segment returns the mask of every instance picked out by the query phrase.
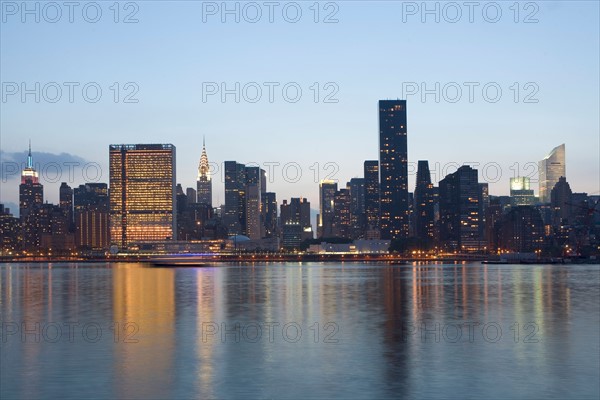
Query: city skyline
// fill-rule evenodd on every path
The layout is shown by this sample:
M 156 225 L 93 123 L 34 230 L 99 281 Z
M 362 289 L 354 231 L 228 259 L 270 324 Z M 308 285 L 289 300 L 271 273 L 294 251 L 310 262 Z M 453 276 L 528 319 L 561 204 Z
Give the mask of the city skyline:
M 109 179 L 108 172 L 103 170 L 101 179 L 87 180 L 83 179 L 63 180 L 62 176 L 74 175 L 80 170 L 69 165 L 70 161 L 65 161 L 64 170 L 60 170 L 61 179 L 53 179 L 57 176 L 55 168 L 56 164 L 60 169 L 60 161 L 53 161 L 49 163 L 52 169 L 47 173 L 52 175 L 53 180 L 49 182 L 44 179 L 44 174 L 40 173 L 39 167 L 40 163 L 35 161 L 37 153 L 31 149 L 31 142 L 28 149 L 24 153 L 26 158 L 21 163 L 23 167 L 18 175 L 11 172 L 10 177 L 16 181 L 15 175 L 21 180 L 22 171 L 26 170 L 32 167 L 35 171 L 36 179 L 46 188 L 44 191 L 44 202 L 59 204 L 59 189 L 62 182 L 65 182 L 73 187 L 90 183 L 108 183 Z M 198 189 L 202 171 L 202 176 L 206 176 L 208 185 L 204 184 L 211 196 L 213 206 L 218 206 L 225 205 L 225 164 L 231 160 L 221 162 L 220 166 L 212 161 L 209 166 L 211 170 L 215 165 L 223 171 L 215 176 L 205 168 L 208 162 L 205 140 L 204 138 L 201 153 L 199 158 L 200 162 L 196 164 L 196 174 L 192 184 L 188 185 L 183 183 L 190 179 L 181 179 L 179 173 L 176 177 L 177 183 L 186 188 Z M 517 178 L 527 178 L 530 182 L 531 189 L 536 197 L 540 197 L 540 189 L 542 186 L 537 176 L 529 177 L 531 176 L 515 175 L 500 179 L 496 186 L 506 187 L 506 191 L 495 192 L 490 189 L 490 194 L 497 196 L 509 196 L 511 192 L 511 186 L 513 181 Z M 489 184 L 482 175 L 482 171 L 480 167 L 467 163 L 462 164 L 452 163 L 443 167 L 444 175 L 440 176 L 432 171 L 431 174 L 431 182 L 435 186 L 448 175 L 457 171 L 460 166 L 465 165 L 471 166 L 478 171 L 478 176 L 480 181 Z M 304 194 L 293 191 L 294 183 L 285 182 L 289 185 L 293 185 L 289 189 L 289 195 L 279 195 L 283 198 L 302 197 L 309 199 L 314 206 L 311 209 L 313 216 L 312 220 L 317 227 L 318 222 L 315 218 L 314 214 L 319 212 L 319 194 L 317 188 L 317 193 Z M 415 161 L 409 161 L 408 186 L 409 186 L 408 193 L 415 193 L 416 185 L 418 178 L 418 168 L 419 162 L 424 160 L 419 160 Z M 565 158 L 565 145 L 564 143 L 547 152 L 546 156 L 535 162 L 533 161 L 529 163 L 531 165 L 535 163 L 541 167 L 546 160 L 558 150 L 560 150 L 563 160 L 568 160 L 568 152 L 566 152 L 567 156 Z M 362 174 L 344 179 L 324 179 L 314 184 L 317 186 L 323 181 L 331 181 L 341 185 L 354 179 L 361 178 L 365 175 L 362 169 Z M 0 198 L 0 202 L 10 209 L 16 215 L 18 208 L 18 190 L 16 190 L 17 197 L 16 201 L 5 201 Z M 550 202 L 549 192 L 557 181 L 559 177 L 565 175 L 559 173 L 554 179 L 552 184 L 549 184 L 548 194 L 545 202 Z M 271 190 L 272 187 L 278 187 L 277 182 L 270 182 L 270 178 L 266 170 L 265 173 L 267 181 L 270 186 L 270 191 L 280 193 L 275 190 Z M 585 192 L 591 195 L 598 195 L 600 191 L 588 192 L 575 185 L 575 190 L 579 192 Z M 263 166 L 276 168 L 282 165 L 274 165 L 270 162 L 266 162 Z M 10 178 L 2 184 L 3 188 L 10 186 Z M 568 179 L 570 183 L 578 180 L 569 175 Z M 261 165 L 259 162 L 250 162 L 248 166 Z M 569 161 L 564 161 L 564 165 L 561 166 L 562 170 L 566 169 L 566 165 Z M 430 163 L 435 165 L 437 161 L 433 160 L 425 159 Z M 175 165 L 177 172 L 181 168 Z M 491 165 L 489 162 L 483 165 Z M 247 165 L 241 161 L 240 164 Z M 95 169 L 97 164 L 93 163 Z
M 242 246 L 246 249 L 297 249 L 313 240 L 367 240 L 373 247 L 392 243 L 389 251 L 406 251 L 406 245 L 431 250 L 435 244 L 449 251 L 484 254 L 499 249 L 500 242 L 530 252 L 557 251 L 556 243 L 572 243 L 577 253 L 592 236 L 590 224 L 600 196 L 572 190 L 566 178 L 565 144 L 557 146 L 539 163 L 544 172 L 539 193 L 551 188 L 551 198 L 535 197 L 528 177 L 510 178 L 511 196 L 495 196 L 490 193 L 488 183 L 479 181 L 478 170 L 466 164 L 445 175 L 437 187 L 432 183 L 428 160 L 419 160 L 414 193 L 407 190 L 407 100 L 379 100 L 380 160 L 363 160 L 364 178 L 351 178 L 343 188 L 337 181 L 324 179 L 319 182 L 319 208 L 315 223 L 316 237 L 312 226 L 313 211 L 306 197 L 291 197 L 291 202 L 281 199 L 281 213 L 277 224 L 277 193 L 268 191 L 266 171 L 258 166 L 225 161 L 225 203 L 212 206 L 212 180 L 208 173 L 209 161 L 204 138 L 197 176 L 197 190 L 189 187 L 185 191 L 176 176 L 176 149 L 172 144 L 122 144 L 109 146 L 110 176 L 108 188 L 87 183 L 74 190 L 64 181 L 59 187 L 59 205 L 43 201 L 44 186 L 39 181 L 29 141 L 26 166 L 22 169 L 19 190 L 21 233 L 15 236 L 15 219 L 4 204 L 2 210 L 4 229 L 11 233 L 3 236 L 4 245 L 13 248 L 13 240 L 22 241 L 24 252 L 41 248 L 66 250 L 96 242 L 106 249 L 105 235 L 110 236 L 111 251 L 130 248 L 139 250 L 150 243 L 185 242 L 203 240 L 213 252 L 210 241 L 233 238 L 234 247 Z M 109 196 L 109 203 L 101 199 L 102 193 Z M 543 229 L 547 240 L 540 236 Z M 526 219 L 532 222 L 520 224 Z
M 184 187 L 194 187 L 202 136 L 206 135 L 210 159 L 220 165 L 223 161 L 299 163 L 303 169 L 303 179 L 293 184 L 282 181 L 280 172 L 270 188 L 286 198 L 303 194 L 316 206 L 318 198 L 310 168 L 318 161 L 323 176 L 325 162 L 339 164 L 339 182 L 362 176 L 362 167 L 355 160 L 377 159 L 377 122 L 373 117 L 378 99 L 406 98 L 410 105 L 409 165 L 409 190 L 413 192 L 417 160 L 429 160 L 434 182 L 441 180 L 440 167 L 450 163 L 495 162 L 502 166 L 502 180 L 490 183 L 491 193 L 509 194 L 508 178 L 533 172 L 523 165 L 537 162 L 554 146 L 565 142 L 568 148 L 569 178 L 572 186 L 589 193 L 598 192 L 599 171 L 598 80 L 598 5 L 595 1 L 572 4 L 541 2 L 536 24 L 514 23 L 507 3 L 501 22 L 494 24 L 477 19 L 474 23 L 421 22 L 419 14 L 403 20 L 401 2 L 387 2 L 376 7 L 366 2 L 341 2 L 336 24 L 314 24 L 307 9 L 302 23 L 222 23 L 218 15 L 202 23 L 201 3 L 188 2 L 176 8 L 159 2 L 141 4 L 137 24 L 90 23 L 22 24 L 16 15 L 2 25 L 0 64 L 4 81 L 29 84 L 59 82 L 98 82 L 104 93 L 99 103 L 87 103 L 79 97 L 69 104 L 65 88 L 60 103 L 36 102 L 31 95 L 24 104 L 18 95 L 8 97 L 1 107 L 0 162 L 21 162 L 27 139 L 31 137 L 35 158 L 53 160 L 64 151 L 72 160 L 98 162 L 108 178 L 108 157 L 97 151 L 112 143 L 172 143 L 178 147 L 178 178 Z M 268 82 L 299 82 L 304 96 L 297 104 L 283 101 L 280 92 L 272 104 L 266 98 L 256 104 L 213 96 L 202 102 L 202 82 L 233 83 Z M 442 89 L 446 83 L 459 82 L 464 96 L 457 104 L 431 94 L 422 101 L 421 82 L 430 90 L 438 82 Z M 137 103 L 114 103 L 112 85 L 119 82 L 121 98 L 132 91 L 124 87 L 128 81 L 138 84 Z M 486 102 L 479 89 L 488 82 L 498 82 L 504 94 L 498 103 Z M 10 183 L 0 188 L 0 202 L 17 203 L 17 194 Z M 381 38 L 400 35 L 405 36 L 397 52 L 389 52 Z M 528 81 L 537 84 L 536 103 L 523 103 Z M 327 81 L 337 84 L 336 103 L 325 103 L 322 98 L 334 90 L 324 88 Z M 464 82 L 479 82 L 473 103 L 469 102 Z M 417 95 L 403 96 L 408 81 L 420 86 Z M 166 19 L 178 21 L 177 27 L 158 34 Z M 321 100 L 314 104 L 312 84 L 319 82 Z M 106 62 L 113 57 L 129 61 L 122 66 Z M 214 194 L 222 193 L 222 181 L 214 180 Z M 59 199 L 47 181 L 49 201 Z M 373 74 L 372 70 L 384 54 L 386 63 Z M 520 101 L 514 99 L 514 83 L 518 82 Z M 440 41 L 439 37 L 452 37 L 450 44 Z M 278 57 L 270 57 L 273 47 L 278 48 Z M 514 164 L 519 162 L 520 174 L 514 174 Z M 479 49 L 493 50 L 487 58 Z M 73 35 L 73 29 L 81 29 L 81 35 Z

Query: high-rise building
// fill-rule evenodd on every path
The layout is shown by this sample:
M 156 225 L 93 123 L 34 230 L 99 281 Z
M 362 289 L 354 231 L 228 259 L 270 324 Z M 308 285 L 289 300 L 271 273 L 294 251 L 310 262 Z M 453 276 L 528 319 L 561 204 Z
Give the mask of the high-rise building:
M 330 180 L 324 180 L 320 182 L 319 195 L 319 210 L 317 232 L 319 238 L 327 237 L 331 237 L 334 235 L 333 230 L 334 206 L 334 197 L 337 190 L 337 182 Z
M 187 205 L 189 205 L 197 202 L 197 190 L 193 188 L 187 187 L 185 192 L 187 199 Z
M 261 181 L 262 171 L 260 167 L 251 166 L 245 168 L 246 182 L 245 198 L 246 216 L 246 229 L 244 234 L 253 240 L 261 239 L 264 229 L 262 229 L 261 214 Z
M 225 205 L 223 221 L 228 230 L 229 235 L 237 235 L 244 234 L 246 230 L 246 186 L 245 165 L 232 161 L 225 161 L 224 166 L 225 198 Z
M 68 221 L 69 225 L 69 232 L 74 232 L 73 207 L 73 190 L 66 182 L 62 182 L 59 191 L 59 206 L 63 211 Z
M 41 228 L 38 210 L 43 205 L 43 187 L 39 182 L 38 172 L 34 169 L 31 148 L 31 144 L 29 144 L 29 149 L 27 161 L 27 167 L 23 169 L 21 176 L 21 184 L 19 185 L 20 219 L 22 232 L 21 237 L 24 250 L 34 250 L 41 246 Z
M 512 206 L 531 205 L 535 204 L 535 200 L 534 191 L 530 187 L 530 178 L 526 177 L 515 177 L 510 179 L 510 190 L 511 204 Z
M 544 224 L 540 212 L 532 206 L 515 206 L 506 214 L 501 219 L 498 224 L 498 248 L 514 252 L 533 253 L 537 251 L 541 251 L 544 246 Z
M 198 169 L 197 186 L 197 203 L 206 204 L 212 207 L 212 182 L 210 174 L 210 168 L 205 146 L 205 142 L 203 138 L 203 147 L 199 165 Z
M 63 254 L 68 253 L 75 248 L 74 235 L 69 230 L 71 225 L 66 212 L 60 205 L 44 203 L 39 210 L 41 242 L 40 243 L 40 248 L 46 251 L 50 254 Z
M 266 192 L 261 194 L 261 210 L 264 217 L 264 222 L 265 232 L 264 237 L 268 238 L 277 237 L 278 235 L 277 206 L 276 193 L 270 192 Z
M 559 227 L 564 224 L 571 222 L 570 220 L 572 208 L 571 206 L 572 202 L 572 191 L 569 184 L 564 177 L 560 176 L 558 181 L 551 190 L 551 203 L 553 214 L 554 226 Z
M 366 220 L 365 199 L 365 178 L 352 178 L 347 184 L 347 188 L 350 192 L 351 206 L 351 238 L 354 239 L 364 238 L 367 226 Z
M 297 249 L 304 240 L 313 239 L 312 227 L 310 221 L 310 204 L 306 198 L 291 198 L 289 205 L 287 200 L 283 200 L 281 207 L 281 221 L 282 243 L 283 247 L 289 249 Z
M 20 228 L 19 219 L 13 216 L 8 208 L 5 208 L 3 204 L 0 204 L 0 255 L 15 255 L 19 249 L 19 240 Z
M 188 220 L 188 216 L 187 209 L 188 201 L 187 194 L 183 190 L 182 185 L 178 183 L 176 186 L 176 199 L 177 221 L 177 238 L 180 240 L 189 240 L 188 236 L 186 231 L 191 221 Z
M 539 199 L 542 204 L 551 203 L 550 194 L 555 185 L 558 181 L 560 177 L 566 177 L 565 148 L 565 144 L 561 144 L 552 150 L 544 159 L 539 162 Z
M 87 183 L 74 189 L 75 240 L 75 245 L 78 249 L 93 250 L 104 250 L 108 249 L 110 244 L 109 227 L 109 201 L 107 184 L 103 183 Z
M 414 196 L 415 202 L 415 219 L 416 225 L 415 234 L 417 238 L 432 243 L 435 237 L 434 204 L 434 189 L 431 178 L 428 161 L 424 160 L 418 160 L 418 166 Z
M 490 196 L 490 203 L 486 210 L 485 217 L 485 226 L 484 228 L 485 232 L 484 236 L 485 244 L 488 250 L 494 252 L 498 250 L 498 241 L 497 226 L 504 214 L 502 205 L 498 196 Z
M 110 145 L 109 149 L 110 201 L 110 237 L 111 243 L 119 247 L 126 247 L 132 243 L 146 241 L 159 241 L 176 239 L 177 230 L 176 215 L 176 160 L 175 147 L 171 144 L 134 144 L 132 145 Z
M 478 200 L 479 208 L 479 236 L 480 240 L 484 242 L 484 250 L 487 250 L 487 244 L 485 243 L 486 227 L 486 221 L 487 209 L 490 205 L 489 190 L 489 183 L 479 183 L 479 196 Z
M 351 205 L 351 209 L 352 213 L 357 215 L 365 213 L 365 182 L 364 178 L 353 178 L 347 183 L 347 187 L 350 191 Z
M 379 162 L 376 160 L 365 160 L 364 165 L 365 195 L 365 205 L 366 229 L 369 234 L 369 238 L 376 239 L 379 237 L 379 222 L 380 206 L 379 183 Z
M 332 227 L 334 237 L 345 238 L 352 238 L 352 204 L 350 190 L 346 188 L 344 188 L 335 192 L 334 197 L 334 205 L 333 209 L 334 213 Z
M 407 119 L 406 100 L 379 100 L 379 140 L 380 158 L 379 162 L 380 172 L 380 221 L 381 239 L 396 239 L 409 237 L 408 174 L 407 135 Z
M 440 224 L 440 241 L 450 250 L 468 252 L 484 250 L 485 244 L 481 235 L 480 227 L 481 219 L 480 214 L 481 210 L 479 202 L 481 197 L 481 188 L 478 182 L 478 171 L 468 166 L 462 166 L 455 173 L 447 175 L 439 184 Z

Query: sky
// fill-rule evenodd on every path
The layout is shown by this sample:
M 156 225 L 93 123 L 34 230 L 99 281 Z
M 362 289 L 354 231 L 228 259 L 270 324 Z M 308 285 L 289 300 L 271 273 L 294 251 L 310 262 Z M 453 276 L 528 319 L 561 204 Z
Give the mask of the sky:
M 227 160 L 261 165 L 269 174 L 268 190 L 277 192 L 278 201 L 303 196 L 318 208 L 318 180 L 326 178 L 337 179 L 342 187 L 350 178 L 363 176 L 363 160 L 378 158 L 378 129 L 377 102 L 381 99 L 407 99 L 409 186 L 414 187 L 417 160 L 428 160 L 435 183 L 466 162 L 479 170 L 480 181 L 489 182 L 492 195 L 508 195 L 510 176 L 530 176 L 537 194 L 537 163 L 555 146 L 566 143 L 567 178 L 573 191 L 596 194 L 600 191 L 599 60 L 599 3 L 595 1 L 573 2 L 477 2 L 473 10 L 461 3 L 423 2 L 378 1 L 298 2 L 242 2 L 156 1 L 119 2 L 81 2 L 72 10 L 62 2 L 0 2 L 0 76 L 2 83 L 0 118 L 0 161 L 2 168 L 0 203 L 18 205 L 18 169 L 25 160 L 29 138 L 45 190 L 45 199 L 56 203 L 61 180 L 75 186 L 85 182 L 108 182 L 108 145 L 126 143 L 173 143 L 177 150 L 177 179 L 184 187 L 194 187 L 204 137 L 214 172 L 213 203 L 223 204 L 222 163 Z

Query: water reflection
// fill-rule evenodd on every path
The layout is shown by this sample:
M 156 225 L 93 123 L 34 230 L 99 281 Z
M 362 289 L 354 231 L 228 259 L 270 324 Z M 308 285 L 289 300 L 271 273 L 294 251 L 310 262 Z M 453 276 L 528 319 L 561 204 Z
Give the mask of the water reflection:
M 599 266 L 498 266 L 474 264 L 415 264 L 407 266 L 293 263 L 258 265 L 237 265 L 192 269 L 159 269 L 136 264 L 108 264 L 0 265 L 0 310 L 2 314 L 1 397 L 62 398 L 228 398 L 251 397 L 303 398 L 466 397 L 566 397 L 597 398 L 599 312 Z M 64 327 L 59 341 L 51 335 L 56 324 Z M 96 326 L 103 332 L 98 338 Z
M 142 397 L 146 398 L 160 396 L 168 397 L 168 389 L 173 383 L 173 354 L 175 343 L 175 271 L 167 269 L 156 269 L 151 271 L 132 265 L 117 265 L 112 272 L 113 337 L 115 344 L 113 348 L 114 360 L 113 370 L 115 374 L 114 391 L 121 397 Z

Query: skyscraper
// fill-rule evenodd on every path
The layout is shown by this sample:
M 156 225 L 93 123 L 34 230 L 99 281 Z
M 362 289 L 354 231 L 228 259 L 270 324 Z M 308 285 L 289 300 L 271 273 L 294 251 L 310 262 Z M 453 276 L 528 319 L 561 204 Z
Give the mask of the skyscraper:
M 66 182 L 62 182 L 59 191 L 59 204 L 64 213 L 69 225 L 69 232 L 73 232 L 74 225 L 73 216 L 73 190 Z
M 228 230 L 229 235 L 233 235 L 244 234 L 246 230 L 246 186 L 245 165 L 232 161 L 225 161 L 224 165 L 225 197 L 225 208 L 223 218 L 224 223 Z
M 188 187 L 186 189 L 187 205 L 194 204 L 192 203 L 197 203 L 197 190 L 193 188 Z
M 382 239 L 395 239 L 408 237 L 409 233 L 408 179 L 407 140 L 407 121 L 406 100 L 379 100 L 379 107 L 380 190 L 380 227 Z
M 335 192 L 334 196 L 333 219 L 332 226 L 333 236 L 343 238 L 352 238 L 352 211 L 351 213 L 352 205 L 350 190 L 346 188 L 344 188 Z
M 312 239 L 312 228 L 310 222 L 310 204 L 306 198 L 291 198 L 290 204 L 285 199 L 281 206 L 281 221 L 282 243 L 283 247 L 290 249 L 298 248 L 303 240 Z
M 74 189 L 75 240 L 75 246 L 79 249 L 86 249 L 91 250 L 102 249 L 106 249 L 110 246 L 109 229 L 109 207 L 108 188 L 106 183 L 87 183 Z
M 260 167 L 245 167 L 246 183 L 246 195 L 245 199 L 246 215 L 246 229 L 244 234 L 253 240 L 261 239 L 263 230 L 261 220 L 261 181 L 262 171 Z
M 365 232 L 367 228 L 365 210 L 365 178 L 352 178 L 347 184 L 347 188 L 350 192 L 351 204 L 351 225 L 352 231 L 350 237 L 356 239 L 365 237 Z
M 19 240 L 20 230 L 19 219 L 13 216 L 8 208 L 5 208 L 3 204 L 0 204 L 0 255 L 13 255 L 18 251 L 19 247 L 18 238 Z
M 319 197 L 319 209 L 317 233 L 319 238 L 328 237 L 333 237 L 333 232 L 334 202 L 335 193 L 337 190 L 337 182 L 330 180 L 324 180 L 320 182 Z
M 531 206 L 514 206 L 507 214 L 503 215 L 497 225 L 498 236 L 497 240 L 498 248 L 514 252 L 533 253 L 541 250 L 544 246 L 544 224 L 539 210 Z
M 110 242 L 120 247 L 126 247 L 131 243 L 143 241 L 152 241 L 176 239 L 177 228 L 176 217 L 176 178 L 175 147 L 171 144 L 137 144 L 133 145 L 110 145 L 109 149 L 110 217 Z
M 264 222 L 265 232 L 264 237 L 269 238 L 277 236 L 278 229 L 277 228 L 277 217 L 278 213 L 277 210 L 277 206 L 276 193 L 270 192 L 266 192 L 261 194 L 261 211 L 264 216 Z
M 571 216 L 572 208 L 572 191 L 569 184 L 564 177 L 560 177 L 558 181 L 551 190 L 551 202 L 554 218 L 554 224 L 555 228 L 568 224 Z
M 534 191 L 530 187 L 530 178 L 526 177 L 515 177 L 510 179 L 510 190 L 511 204 L 512 206 L 533 205 L 535 202 Z
M 480 214 L 481 210 L 479 202 L 482 196 L 482 189 L 478 182 L 478 171 L 468 166 L 462 166 L 455 173 L 447 175 L 439 184 L 440 222 L 440 241 L 450 250 L 467 252 L 483 250 L 485 246 L 481 233 L 480 227 L 481 219 Z
M 27 167 L 22 171 L 21 178 L 21 183 L 19 187 L 20 217 L 22 232 L 23 248 L 27 250 L 32 250 L 38 248 L 41 244 L 41 231 L 39 214 L 38 212 L 43 203 L 43 187 L 39 182 L 38 172 L 34 169 L 30 142 L 27 163 Z
M 365 210 L 367 230 L 379 232 L 380 197 L 379 192 L 379 162 L 376 160 L 366 160 L 364 163 L 365 197 Z
M 197 202 L 201 204 L 206 204 L 212 207 L 212 182 L 211 178 L 210 173 L 209 163 L 206 151 L 204 138 L 203 141 L 203 147 L 199 165 L 198 169 L 197 186 Z
M 416 237 L 422 240 L 433 242 L 435 235 L 434 208 L 434 189 L 431 178 L 428 161 L 424 160 L 419 160 L 418 165 L 415 190 L 414 194 L 415 204 L 415 218 L 416 226 L 415 233 Z
M 566 177 L 565 148 L 565 144 L 562 144 L 554 148 L 544 159 L 539 162 L 539 199 L 542 204 L 550 203 L 551 199 L 550 194 L 555 185 L 558 181 L 560 177 Z

